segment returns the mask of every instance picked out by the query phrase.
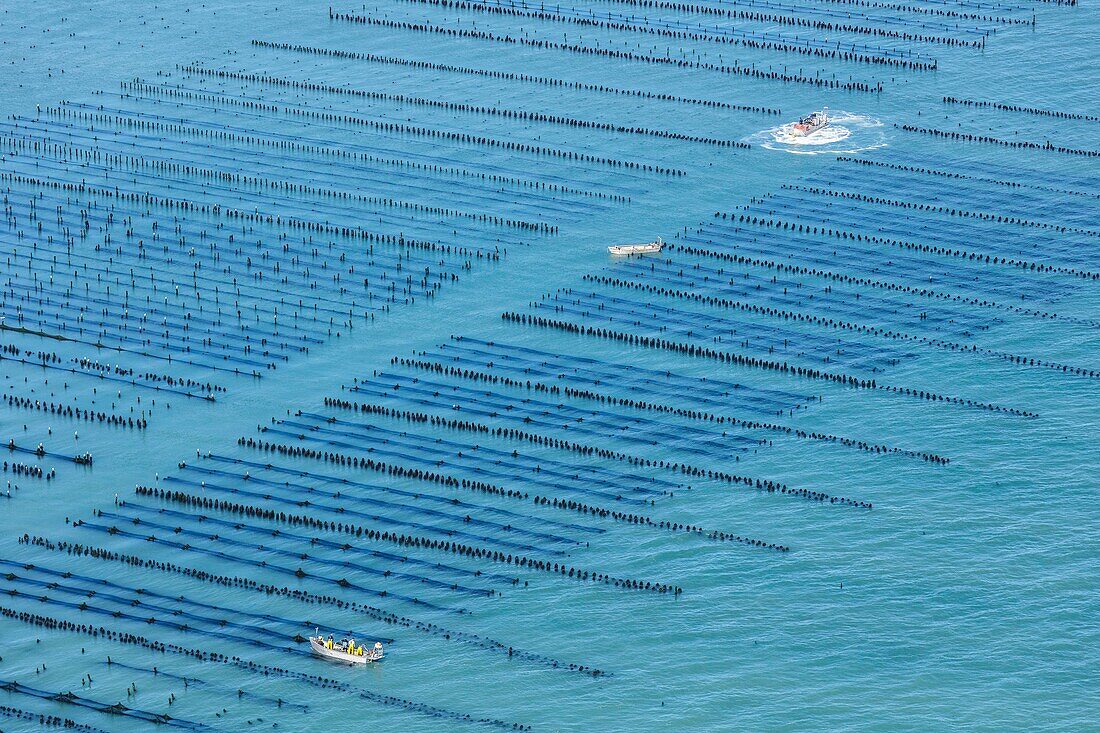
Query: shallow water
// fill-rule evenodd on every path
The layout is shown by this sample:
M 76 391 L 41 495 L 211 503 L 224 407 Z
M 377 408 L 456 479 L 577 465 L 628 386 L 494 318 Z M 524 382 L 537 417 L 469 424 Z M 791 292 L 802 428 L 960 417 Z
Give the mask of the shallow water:
M 497 35 L 460 37 L 329 19 L 327 6 L 210 3 L 137 9 L 106 1 L 79 8 L 49 2 L 2 9 L 3 324 L 72 338 L 67 342 L 9 330 L 0 333 L 2 394 L 149 421 L 144 430 L 11 405 L 0 410 L 0 438 L 31 450 L 4 456 L 57 477 L 5 473 L 2 607 L 328 678 L 344 689 L 4 617 L 0 680 L 171 716 L 215 729 L 359 730 L 365 724 L 429 731 L 530 725 L 534 730 L 1089 729 L 1097 718 L 1096 452 L 1098 342 L 1097 157 L 910 133 L 902 125 L 1095 151 L 1095 7 L 921 2 L 902 13 L 839 4 L 721 3 L 712 8 L 858 23 L 892 31 L 973 40 L 992 27 L 984 49 L 621 3 L 589 2 L 559 10 L 567 21 L 396 1 L 334 10 Z M 733 29 L 750 39 L 937 60 L 935 72 L 578 23 L 579 17 L 634 24 L 644 15 L 663 31 Z M 0 691 L 1 730 L 40 730 L 8 709 L 61 716 L 100 730 L 147 730 L 155 724 L 16 691 Z M 353 527 L 451 542 L 625 579 L 680 586 L 680 595 L 626 587 L 360 534 Z M 387 641 L 387 660 L 363 670 L 313 660 L 293 637 L 317 629 Z M 883 86 L 881 94 L 829 88 L 704 68 L 728 66 Z M 783 134 L 788 121 L 828 104 L 836 125 L 797 142 Z M 670 246 L 657 258 L 610 260 L 605 245 L 662 236 Z M 248 439 L 373 460 L 366 469 L 248 446 Z M 513 43 L 521 38 L 679 60 L 682 66 Z M 184 568 L 306 592 L 305 600 L 198 579 Z M 644 337 L 784 365 L 785 371 L 658 347 Z M 1079 113 L 1075 119 L 943 102 L 945 96 Z M 682 471 L 679 464 L 784 484 L 790 494 Z M 81 543 L 175 570 L 72 554 L 61 543 Z M 657 527 L 576 510 L 576 504 L 650 518 Z M 551 121 L 550 115 L 637 129 L 632 133 Z M 649 134 L 655 131 L 752 145 L 751 149 Z M 352 52 L 328 57 L 277 43 Z M 571 86 L 469 71 L 521 73 Z M 502 312 L 557 322 L 523 325 Z M 671 176 L 602 159 L 684 172 Z M 827 376 L 876 381 L 860 389 Z M 706 99 L 765 111 L 703 105 Z M 390 240 L 350 237 L 359 228 Z

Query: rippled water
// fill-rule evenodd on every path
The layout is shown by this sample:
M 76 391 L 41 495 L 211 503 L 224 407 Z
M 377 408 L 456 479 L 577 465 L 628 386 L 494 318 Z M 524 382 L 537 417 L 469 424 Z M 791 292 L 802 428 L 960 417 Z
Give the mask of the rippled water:
M 982 50 L 912 44 L 940 62 L 937 71 L 916 71 L 394 1 L 335 10 L 480 30 L 720 63 L 883 82 L 882 94 L 862 93 L 328 20 L 327 7 L 256 3 L 155 6 L 43 3 L 0 9 L 3 173 L 100 185 L 103 208 L 113 187 L 504 252 L 499 262 L 418 256 L 415 270 L 458 272 L 436 294 L 367 319 L 296 321 L 284 331 L 317 340 L 257 379 L 5 331 L 3 345 L 187 375 L 227 387 L 214 403 L 2 360 L 3 393 L 149 417 L 147 431 L 125 430 L 11 407 L 0 410 L 0 438 L 65 456 L 92 452 L 94 466 L 23 454 L 4 457 L 58 472 L 52 481 L 8 473 L 0 547 L 2 606 L 335 679 L 343 690 L 1 618 L 0 680 L 173 716 L 219 729 L 359 730 L 366 725 L 426 731 L 491 728 L 447 713 L 528 724 L 535 730 L 1092 729 L 1097 718 L 1098 422 L 1097 379 L 1003 360 L 992 351 L 1097 370 L 1100 299 L 1094 279 L 841 240 L 750 222 L 767 218 L 1097 272 L 1097 239 L 1097 158 L 920 136 L 899 124 L 1096 150 L 1096 122 L 945 104 L 944 95 L 1095 114 L 1095 7 L 917 3 L 920 7 L 1038 19 L 1036 25 L 999 27 Z M 349 555 L 347 535 L 209 511 L 134 494 L 136 484 L 338 521 L 323 506 L 343 506 L 340 522 L 435 524 L 532 555 L 554 548 L 554 536 L 585 543 L 551 561 L 683 587 L 676 596 L 615 588 L 455 555 L 349 540 L 427 564 Z M 609 521 L 401 476 L 247 449 L 237 438 L 269 440 L 373 458 L 783 545 L 789 552 Z M 106 173 L 49 149 L 12 150 L 8 140 L 33 134 L 120 156 L 135 154 L 224 171 L 560 227 L 553 235 L 363 201 L 351 204 L 145 169 Z M 30 185 L 2 180 L 22 227 L 3 226 L 5 324 L 14 322 L 12 293 L 35 294 L 69 277 L 60 243 L 83 209 L 74 192 L 41 191 L 43 239 L 30 259 Z M 326 396 L 552 436 L 645 458 L 740 473 L 873 504 L 872 510 L 779 494 L 460 429 L 332 408 Z M 48 114 L 62 103 L 71 111 L 208 127 L 619 196 L 615 200 L 428 173 L 133 130 Z M 718 349 L 1036 413 L 1029 418 L 823 381 L 502 320 L 507 311 Z M 745 150 L 186 73 L 189 65 L 503 109 L 526 110 L 753 144 Z M 436 634 L 382 622 L 363 609 L 313 604 L 18 542 L 24 533 L 364 603 L 443 629 Z M 222 98 L 475 134 L 679 169 L 682 177 L 578 163 L 239 106 Z M 527 379 L 748 419 L 949 458 L 949 464 L 588 401 L 525 389 Z M 777 115 L 265 48 L 252 39 L 414 59 L 777 109 Z M 189 245 L 159 272 L 165 292 L 196 275 L 186 252 L 207 232 L 236 274 L 247 271 L 211 218 L 134 205 L 135 228 L 146 242 L 178 225 Z M 614 279 L 984 347 L 983 355 L 631 289 Z M 387 641 L 388 659 L 364 670 L 313 660 L 291 638 L 319 627 Z M 0 706 L 63 716 L 102 730 L 146 730 L 154 723 L 2 690 Z M 657 259 L 610 261 L 605 245 L 662 236 L 671 246 Z M 122 322 L 107 281 L 78 297 L 106 330 Z M 822 270 L 972 296 L 973 302 L 893 291 L 828 277 Z M 828 33 L 670 13 L 686 23 L 822 38 Z M 804 139 L 790 139 L 786 122 L 828 104 L 834 124 Z M 396 355 L 519 380 L 491 383 L 390 362 Z M 64 323 L 54 291 L 24 317 L 46 331 Z M 1077 228 L 1063 231 L 951 215 L 943 207 Z M 692 247 L 819 271 L 789 271 L 693 254 Z M 84 249 L 88 263 L 111 259 L 139 270 L 151 261 Z M 318 261 L 308 277 L 335 303 L 341 296 Z M 278 227 L 260 222 L 239 236 L 280 243 Z M 603 669 L 600 678 L 552 667 L 554 660 Z M 432 706 L 430 710 L 359 697 L 358 690 Z M 270 279 L 242 295 L 258 302 L 280 287 Z M 39 730 L 39 723 L 4 717 L 0 730 Z M 962 172 L 966 179 L 932 176 L 889 166 Z M 321 576 L 387 592 L 386 598 L 323 581 Z M 819 19 L 854 7 L 814 2 Z M 88 214 L 99 239 L 106 208 Z M 844 43 L 906 47 L 844 35 Z M 378 271 L 396 268 L 378 244 Z M 306 562 L 301 553 L 361 568 Z M 926 204 L 905 209 L 867 197 Z M 119 87 L 137 77 L 158 89 Z M 612 4 L 626 15 L 657 11 Z M 325 536 L 336 548 L 294 537 Z

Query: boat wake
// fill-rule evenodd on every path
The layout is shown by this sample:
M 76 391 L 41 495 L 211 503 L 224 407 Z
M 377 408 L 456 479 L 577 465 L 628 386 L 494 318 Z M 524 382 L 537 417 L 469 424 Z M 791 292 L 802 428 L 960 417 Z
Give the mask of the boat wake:
M 852 154 L 887 146 L 883 122 L 871 117 L 837 110 L 830 113 L 829 126 L 806 135 L 795 135 L 793 122 L 764 130 L 748 137 L 743 141 L 766 149 L 804 155 L 831 154 Z

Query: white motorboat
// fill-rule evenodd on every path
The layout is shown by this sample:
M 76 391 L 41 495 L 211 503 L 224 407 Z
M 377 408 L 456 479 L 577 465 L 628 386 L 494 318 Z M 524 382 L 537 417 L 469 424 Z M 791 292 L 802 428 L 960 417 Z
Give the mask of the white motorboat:
M 621 256 L 626 255 L 659 253 L 663 247 L 663 241 L 659 236 L 654 242 L 618 245 L 613 245 L 608 247 L 609 254 Z
M 320 656 L 337 661 L 353 664 L 364 664 L 381 660 L 384 656 L 383 645 L 378 641 L 371 647 L 357 645 L 355 639 L 342 639 L 337 641 L 330 635 L 327 639 L 319 635 L 308 637 L 313 652 Z
M 812 113 L 799 119 L 796 123 L 791 126 L 790 134 L 797 137 L 809 135 L 828 126 L 829 122 L 828 107 L 824 107 L 821 111 Z

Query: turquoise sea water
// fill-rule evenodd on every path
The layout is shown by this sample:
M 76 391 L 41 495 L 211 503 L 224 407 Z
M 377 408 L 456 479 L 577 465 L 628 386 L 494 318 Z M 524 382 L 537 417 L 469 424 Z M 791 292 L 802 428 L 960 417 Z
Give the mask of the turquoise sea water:
M 404 1 L 331 8 L 339 13 L 711 64 L 881 85 L 877 94 L 491 40 L 332 20 L 327 6 L 250 3 L 127 7 L 105 2 L 79 8 L 46 2 L 0 10 L 4 223 L 1 441 L 32 450 L 3 457 L 57 477 L 4 473 L 0 677 L 0 730 L 38 730 L 40 712 L 106 731 L 180 727 L 430 731 L 529 726 L 534 730 L 1086 730 L 1096 727 L 1097 633 L 1098 313 L 1100 167 L 1095 156 L 945 139 L 899 129 L 903 125 L 1097 151 L 1096 8 L 1034 3 L 707 3 L 705 7 L 985 42 L 984 49 L 723 16 L 658 4 L 505 5 L 543 18 Z M 630 588 L 286 520 L 289 515 L 453 542 L 627 579 L 678 586 L 682 594 Z M 920 70 L 639 32 L 662 21 L 874 54 L 883 48 L 938 67 Z M 868 380 L 875 389 L 500 318 L 506 312 Z M 354 670 L 311 658 L 293 636 L 318 628 L 388 642 L 385 662 Z M 849 136 L 815 145 L 785 143 L 775 128 L 826 104 Z M 535 495 L 757 540 L 773 548 L 535 504 Z M 258 450 L 241 438 L 383 461 L 401 474 Z M 66 542 L 241 580 L 225 586 L 167 570 L 65 552 Z M 634 90 L 649 97 L 384 62 L 376 56 Z M 682 171 L 676 176 L 458 139 L 463 134 Z M 149 420 L 144 431 L 33 410 L 15 398 Z M 749 149 L 559 123 L 546 115 L 751 144 Z M 277 512 L 281 519 L 135 494 L 137 485 Z M 670 247 L 646 261 L 611 261 L 606 245 L 662 236 Z M 724 482 L 714 471 L 874 505 L 870 507 Z M 57 620 L 175 645 L 166 651 L 49 624 Z M 944 103 L 944 96 L 1074 113 L 1076 118 Z M 310 603 L 239 586 L 262 583 L 357 604 Z M 562 22 L 587 11 L 636 30 Z M 682 97 L 779 110 L 780 115 L 682 102 Z M 337 57 L 257 44 L 253 41 L 359 53 Z M 324 399 L 354 401 L 390 411 L 351 412 Z M 144 373 L 194 380 L 175 391 Z M 235 656 L 252 669 L 179 651 Z M 400 242 L 348 237 L 359 228 Z M 527 498 L 475 490 L 474 480 Z M 641 461 L 698 467 L 702 476 Z M 209 402 L 197 383 L 223 386 Z M 547 439 L 603 450 L 570 451 Z M 924 399 L 883 386 L 956 399 Z

